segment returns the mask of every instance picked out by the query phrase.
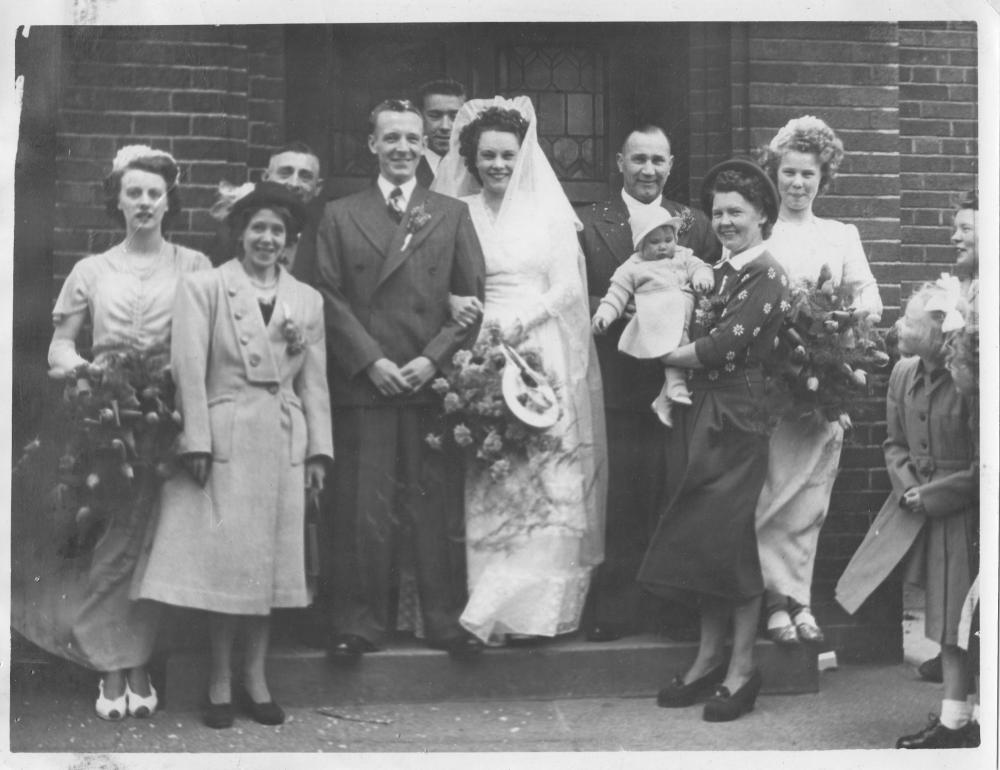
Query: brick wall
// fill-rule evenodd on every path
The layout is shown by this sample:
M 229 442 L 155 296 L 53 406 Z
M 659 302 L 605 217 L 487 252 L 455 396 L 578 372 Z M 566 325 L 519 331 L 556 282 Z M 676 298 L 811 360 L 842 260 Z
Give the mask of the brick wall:
M 732 149 L 729 56 L 732 24 L 695 23 L 690 25 L 689 40 L 689 115 L 690 133 L 689 182 L 691 203 L 700 207 L 699 195 L 702 179 L 711 166 L 730 155 Z
M 902 284 L 902 296 L 887 296 L 894 316 L 901 301 L 912 292 L 913 285 L 936 277 L 954 263 L 954 252 L 949 243 L 952 209 L 957 194 L 975 187 L 977 170 L 977 48 L 975 23 L 925 23 L 900 23 L 900 83 L 899 88 L 900 134 L 899 145 L 900 161 L 902 264 L 893 269 Z
M 57 115 L 57 170 L 54 244 L 54 293 L 77 258 L 106 249 L 123 236 L 104 213 L 101 183 L 119 146 L 143 142 L 171 152 L 180 162 L 183 215 L 173 225 L 172 236 L 177 242 L 202 250 L 210 248 L 217 226 L 207 213 L 220 179 L 239 183 L 267 163 L 267 149 L 283 141 L 284 89 L 281 27 L 206 27 L 109 28 L 80 27 L 64 30 L 61 98 Z

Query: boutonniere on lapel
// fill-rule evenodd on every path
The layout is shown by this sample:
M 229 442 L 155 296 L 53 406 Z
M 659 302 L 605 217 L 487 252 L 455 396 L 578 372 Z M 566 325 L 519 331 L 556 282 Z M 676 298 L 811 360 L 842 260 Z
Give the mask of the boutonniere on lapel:
M 408 214 L 405 225 L 406 233 L 401 249 L 402 252 L 406 250 L 414 234 L 424 227 L 431 220 L 431 215 L 426 208 L 426 202 L 413 207 Z
M 681 218 L 682 222 L 677 234 L 681 236 L 688 232 L 694 223 L 694 213 L 689 207 L 683 207 L 681 214 Z
M 287 343 L 287 352 L 292 356 L 299 354 L 305 349 L 305 339 L 301 330 L 292 318 L 287 304 L 283 303 L 282 307 L 284 318 L 281 327 L 282 334 Z

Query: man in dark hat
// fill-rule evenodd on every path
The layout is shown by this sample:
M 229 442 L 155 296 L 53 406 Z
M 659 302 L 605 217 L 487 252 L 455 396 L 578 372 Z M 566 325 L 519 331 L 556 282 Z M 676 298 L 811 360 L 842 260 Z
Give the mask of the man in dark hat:
M 583 626 L 589 641 L 610 641 L 638 631 L 640 590 L 634 579 L 647 545 L 662 484 L 664 461 L 664 429 L 650 408 L 662 384 L 662 366 L 653 360 L 642 361 L 618 352 L 618 342 L 628 318 L 623 318 L 610 326 L 606 334 L 595 338 L 604 387 L 609 461 L 609 480 L 605 552 L 605 560 L 594 576 Z M 620 194 L 578 212 L 583 223 L 580 239 L 585 257 L 592 314 L 609 287 L 612 274 L 633 253 L 629 216 L 650 207 L 662 207 L 682 222 L 678 232 L 678 244 L 689 247 L 704 262 L 715 263 L 722 251 L 705 214 L 662 196 L 673 162 L 669 140 L 662 128 L 648 124 L 629 133 L 616 159 L 624 181 Z

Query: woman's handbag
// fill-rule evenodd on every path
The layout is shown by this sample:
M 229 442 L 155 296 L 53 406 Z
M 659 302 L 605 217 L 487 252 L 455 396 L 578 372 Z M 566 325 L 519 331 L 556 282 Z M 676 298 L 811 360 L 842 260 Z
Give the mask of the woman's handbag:
M 307 590 L 311 598 L 317 594 L 320 572 L 319 520 L 320 514 L 320 488 L 307 487 L 305 493 L 304 540 L 305 548 L 305 567 Z

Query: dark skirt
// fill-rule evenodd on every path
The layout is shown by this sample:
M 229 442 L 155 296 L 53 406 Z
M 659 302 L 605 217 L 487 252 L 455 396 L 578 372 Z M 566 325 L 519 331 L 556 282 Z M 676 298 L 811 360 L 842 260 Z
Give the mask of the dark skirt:
M 768 440 L 764 415 L 760 407 L 763 401 L 763 379 L 758 372 L 750 370 L 710 380 L 701 373 L 692 378 L 692 406 L 675 408 L 675 427 L 668 433 L 666 459 L 666 492 L 660 518 L 637 577 L 647 590 L 664 597 L 696 604 L 708 596 L 738 603 L 760 596 L 764 590 L 755 531 L 755 507 L 766 476 Z

